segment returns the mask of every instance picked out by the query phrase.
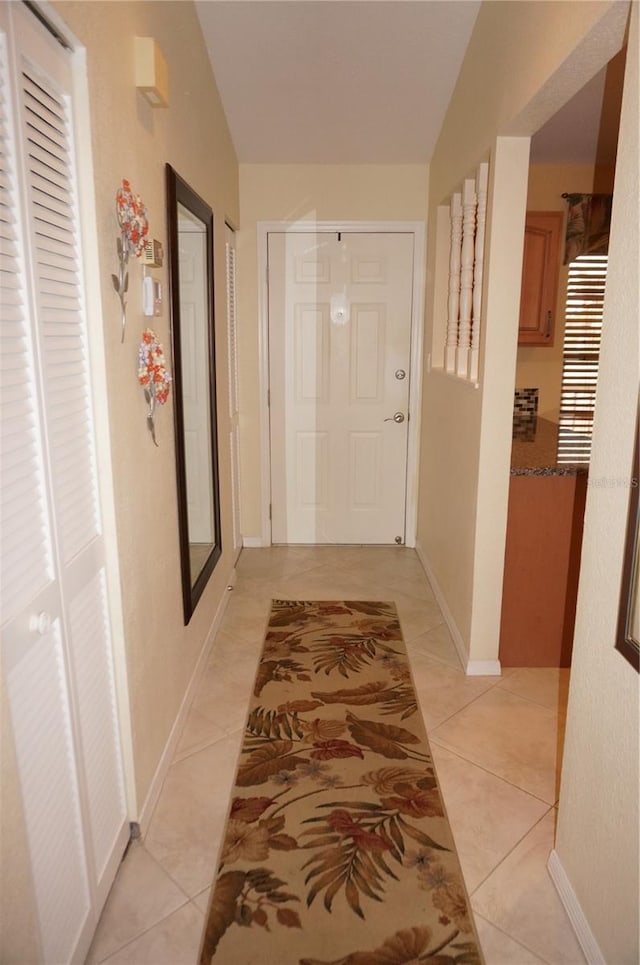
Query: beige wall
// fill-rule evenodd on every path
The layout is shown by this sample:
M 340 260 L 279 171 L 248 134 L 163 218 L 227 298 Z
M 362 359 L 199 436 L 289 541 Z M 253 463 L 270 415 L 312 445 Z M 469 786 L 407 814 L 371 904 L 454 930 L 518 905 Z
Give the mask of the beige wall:
M 138 818 L 225 588 L 232 565 L 230 474 L 226 444 L 226 324 L 224 219 L 239 220 L 237 163 L 194 8 L 191 2 L 64 2 L 55 3 L 55 9 L 87 50 L 88 77 L 103 320 L 117 528 L 133 748 L 136 809 L 130 819 Z M 136 378 L 138 342 L 146 322 L 141 311 L 141 265 L 131 264 L 127 332 L 124 344 L 120 344 L 119 303 L 111 285 L 110 273 L 117 271 L 115 193 L 125 176 L 147 204 L 151 235 L 166 244 L 164 165 L 168 161 L 212 207 L 215 214 L 216 338 L 219 378 L 219 409 L 223 555 L 188 627 L 183 626 L 178 540 L 172 400 L 156 416 L 159 449 L 154 447 L 145 423 L 146 406 Z M 135 90 L 134 36 L 154 36 L 169 63 L 170 109 L 153 111 Z M 10 863 L 2 868 L 4 881 L 24 882 L 25 844 L 13 807 L 3 808 L 3 823 L 8 817 L 16 827 L 4 827 L 10 847 Z M 164 282 L 165 313 L 152 324 L 170 354 L 167 268 L 153 272 Z M 8 762 L 4 774 L 3 801 L 15 801 L 15 771 Z M 35 961 L 30 948 L 30 932 L 26 927 L 19 938 L 24 951 L 2 961 Z M 32 903 L 27 882 L 20 897 L 25 907 L 22 921 L 27 921 Z
M 612 57 L 622 44 L 627 4 L 611 2 L 490 2 L 482 4 L 430 168 L 427 280 L 434 275 L 436 210 L 484 158 L 502 153 L 504 181 L 489 213 L 486 251 L 490 269 L 483 311 L 484 327 L 480 387 L 475 393 L 437 373 L 427 371 L 433 331 L 438 329 L 433 288 L 428 287 L 426 300 L 425 369 L 418 541 L 434 575 L 471 662 L 497 659 L 502 582 L 522 248 L 528 162 L 516 143 L 537 130 Z
M 539 416 L 558 422 L 562 373 L 563 344 L 565 321 L 565 308 L 568 267 L 560 263 L 558 281 L 558 293 L 555 315 L 556 320 L 553 345 L 540 347 L 519 345 L 517 355 L 516 388 L 539 387 Z M 531 165 L 529 172 L 527 210 L 538 211 L 566 211 L 566 203 L 562 196 L 564 192 L 589 192 L 593 191 L 594 165 Z
M 356 221 L 424 221 L 426 216 L 428 167 L 419 165 L 394 166 L 374 165 L 240 165 L 241 229 L 238 233 L 238 325 L 240 334 L 239 357 L 241 376 L 241 423 L 242 531 L 245 538 L 260 539 L 262 532 L 261 507 L 261 468 L 259 410 L 258 280 L 257 223 L 263 221 L 324 221 L 333 222 Z
M 621 47 L 628 6 L 624 0 L 557 0 L 551 3 L 540 3 L 535 0 L 490 0 L 482 4 L 431 164 L 432 201 L 444 198 L 468 173 L 469 165 L 476 163 L 489 151 L 496 135 L 528 136 L 534 133 L 568 101 Z M 595 27 L 598 37 L 595 45 L 590 38 Z
M 635 965 L 639 959 L 639 759 L 639 676 L 614 648 L 616 628 L 630 476 L 638 474 L 638 466 L 632 467 L 634 425 L 638 398 L 640 290 L 639 190 L 638 177 L 639 138 L 638 7 L 637 3 L 630 37 L 615 187 L 600 366 L 573 656 L 568 719 L 563 763 L 556 851 L 606 962 L 618 965 Z

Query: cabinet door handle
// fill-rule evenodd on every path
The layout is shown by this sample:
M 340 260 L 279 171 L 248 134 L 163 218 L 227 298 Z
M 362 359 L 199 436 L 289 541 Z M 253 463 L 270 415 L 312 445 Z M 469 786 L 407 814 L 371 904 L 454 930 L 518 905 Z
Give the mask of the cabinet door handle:
M 552 313 L 549 309 L 546 316 L 546 327 L 545 338 L 549 338 L 551 333 Z

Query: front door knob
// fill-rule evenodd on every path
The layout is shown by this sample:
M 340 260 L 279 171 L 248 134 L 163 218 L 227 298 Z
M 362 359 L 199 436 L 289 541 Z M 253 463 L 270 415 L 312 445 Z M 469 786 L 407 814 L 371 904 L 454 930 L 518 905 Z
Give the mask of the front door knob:
M 384 421 L 393 421 L 399 424 L 400 423 L 404 422 L 405 417 L 403 413 L 398 411 L 391 417 L 384 419 Z

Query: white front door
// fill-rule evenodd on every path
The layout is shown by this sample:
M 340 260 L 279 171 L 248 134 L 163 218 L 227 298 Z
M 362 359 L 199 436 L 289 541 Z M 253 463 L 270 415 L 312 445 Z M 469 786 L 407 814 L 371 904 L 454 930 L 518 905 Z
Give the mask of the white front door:
M 268 239 L 272 539 L 274 543 L 353 543 L 384 544 L 405 542 L 405 521 L 413 267 L 413 234 L 346 232 L 270 233 Z

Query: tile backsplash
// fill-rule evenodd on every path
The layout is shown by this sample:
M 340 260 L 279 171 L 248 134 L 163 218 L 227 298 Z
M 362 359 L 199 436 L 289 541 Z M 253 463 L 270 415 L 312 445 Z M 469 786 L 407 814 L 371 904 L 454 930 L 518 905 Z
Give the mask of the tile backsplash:
M 513 423 L 513 438 L 531 441 L 535 438 L 538 406 L 538 388 L 515 388 Z

